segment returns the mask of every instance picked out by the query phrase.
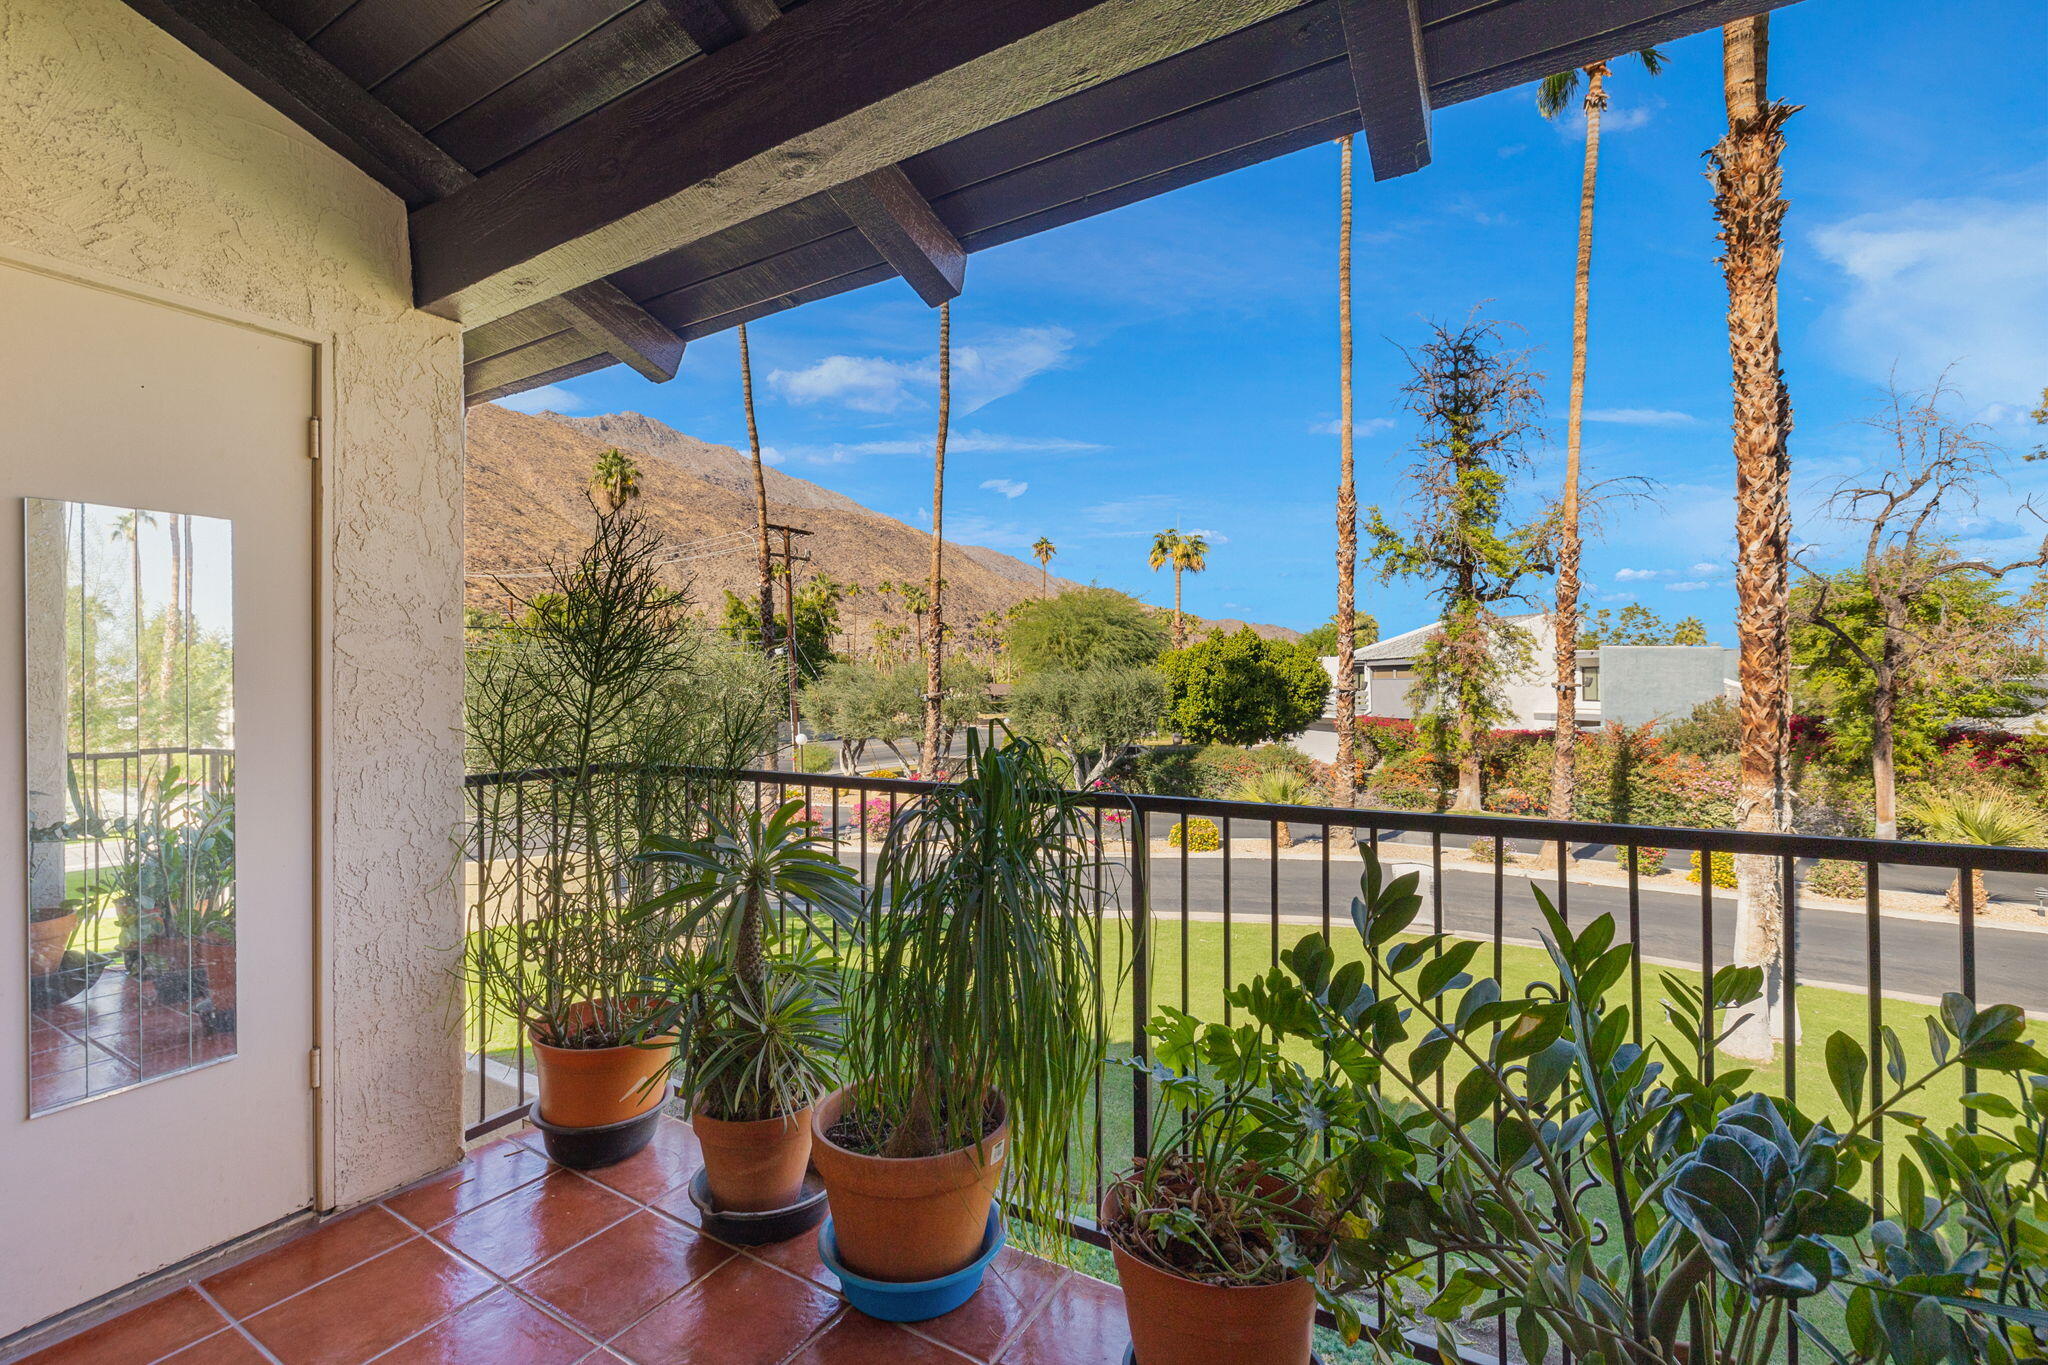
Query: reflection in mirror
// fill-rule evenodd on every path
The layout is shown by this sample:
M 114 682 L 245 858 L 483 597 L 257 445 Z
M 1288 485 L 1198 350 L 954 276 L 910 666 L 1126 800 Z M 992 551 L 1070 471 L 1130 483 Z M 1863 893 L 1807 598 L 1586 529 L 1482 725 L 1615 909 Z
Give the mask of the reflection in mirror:
M 29 892 L 30 1113 L 40 1113 L 231 1056 L 236 1052 L 232 536 L 226 519 L 29 498 L 24 502 Z

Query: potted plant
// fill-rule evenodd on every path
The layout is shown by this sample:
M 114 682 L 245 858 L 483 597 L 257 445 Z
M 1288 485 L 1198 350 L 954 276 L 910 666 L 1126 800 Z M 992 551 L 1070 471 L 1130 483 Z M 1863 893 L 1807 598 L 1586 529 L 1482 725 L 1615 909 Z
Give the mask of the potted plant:
M 792 799 L 771 812 L 749 809 L 735 818 L 713 816 L 709 833 L 694 840 L 655 835 L 645 845 L 642 858 L 681 872 L 679 884 L 635 913 L 677 908 L 676 930 L 688 937 L 663 978 L 671 1009 L 659 1026 L 678 1035 L 678 1085 L 702 1148 L 706 1186 L 715 1212 L 757 1214 L 791 1208 L 800 1202 L 812 1145 L 811 1120 L 815 1100 L 832 1089 L 838 1050 L 836 966 L 823 950 L 815 916 L 850 926 L 858 912 L 860 885 L 853 872 L 822 848 L 802 801 Z
M 1106 1049 L 1092 889 L 1108 880 L 1090 852 L 1091 823 L 1078 796 L 1061 790 L 1043 751 L 1021 739 L 984 751 L 971 731 L 966 774 L 957 785 L 937 786 L 903 806 L 883 842 L 847 999 L 847 1085 L 815 1109 L 813 1158 L 828 1190 L 831 1213 L 820 1248 L 864 1311 L 901 1320 L 938 1315 L 971 1295 L 1003 1232 L 992 1200 L 1000 1184 L 1010 1210 L 1050 1227 L 1068 1210 L 1070 1161 L 1084 1104 Z
M 1620 1365 L 1766 1365 L 1796 1333 L 1834 1362 L 2036 1359 L 2048 1337 L 2048 1239 L 2040 1234 L 2048 1149 L 2040 1124 L 2048 1058 L 2028 1042 L 2023 1012 L 1950 994 L 1927 1020 L 1929 1064 L 1914 1072 L 1899 1036 L 1885 1026 L 1878 1059 L 1847 1033 L 1832 1034 L 1823 1049 L 1839 1108 L 1827 1118 L 1748 1089 L 1751 1071 L 1707 1064 L 1727 1034 L 1720 1012 L 1749 1005 L 1761 994 L 1759 967 L 1724 967 L 1705 986 L 1670 973 L 1661 981 L 1674 1037 L 1636 1043 L 1624 988 L 1634 956 L 1605 915 L 1574 931 L 1536 888 L 1551 973 L 1515 991 L 1466 971 L 1482 945 L 1445 935 L 1405 936 L 1420 907 L 1412 876 L 1391 880 L 1370 860 L 1353 911 L 1368 959 L 1337 964 L 1329 942 L 1312 934 L 1281 955 L 1282 965 L 1232 995 L 1262 1024 L 1315 1049 L 1349 1094 L 1329 1109 L 1332 1149 L 1352 1152 L 1343 1180 L 1370 1215 L 1338 1227 L 1326 1272 L 1340 1291 L 1372 1291 L 1392 1316 L 1379 1324 L 1460 1359 L 1460 1328 L 1509 1331 L 1525 1361 L 1556 1353 Z M 1972 1067 L 1981 1079 L 1961 1103 L 1981 1115 L 2020 1119 L 2010 1138 L 1957 1125 L 1943 1143 L 1918 1111 Z M 1864 1194 L 1884 1123 L 1908 1132 L 1886 1163 L 1896 1221 L 1880 1221 Z M 2018 1102 L 1987 1088 L 1997 1075 L 2012 1083 Z
M 85 903 L 77 899 L 67 899 L 55 905 L 32 908 L 29 915 L 30 931 L 30 976 L 35 977 L 45 976 L 60 968 Z
M 1308 1365 L 1319 1296 L 1341 1314 L 1349 1307 L 1320 1286 L 1320 1267 L 1363 1188 L 1347 1191 L 1342 1169 L 1356 1155 L 1341 1146 L 1322 1149 L 1331 1113 L 1347 1102 L 1346 1092 L 1315 1078 L 1281 1052 L 1271 1027 L 1204 1025 L 1179 1010 L 1164 1009 L 1149 1027 L 1162 1121 L 1142 1159 L 1109 1185 L 1100 1209 L 1123 1294 L 1136 1359 L 1190 1365 L 1228 1365 L 1253 1360 L 1278 1365 Z
M 475 917 L 465 945 L 464 969 L 480 1036 L 523 1032 L 533 1052 L 539 1092 L 530 1112 L 558 1163 L 585 1167 L 621 1160 L 645 1146 L 657 1122 L 675 1039 L 673 1006 L 658 982 L 683 934 L 681 902 L 663 899 L 679 879 L 676 869 L 637 856 L 655 831 L 688 837 L 702 830 L 707 813 L 732 806 L 732 784 L 693 776 L 741 767 L 772 734 L 774 702 L 768 665 L 716 636 L 662 578 L 669 551 L 628 505 L 598 515 L 590 543 L 570 562 L 549 564 L 539 588 L 504 620 L 472 629 L 467 648 L 466 726 L 471 770 L 519 776 L 471 787 L 469 864 Z

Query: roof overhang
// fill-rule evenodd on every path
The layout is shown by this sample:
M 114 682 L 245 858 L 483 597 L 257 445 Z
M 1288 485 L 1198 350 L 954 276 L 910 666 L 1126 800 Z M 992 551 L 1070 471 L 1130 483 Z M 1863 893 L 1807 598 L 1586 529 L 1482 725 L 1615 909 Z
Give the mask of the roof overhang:
M 478 402 L 623 362 L 657 382 L 674 374 L 687 341 L 808 301 L 898 276 L 932 305 L 959 294 L 968 254 L 1285 153 L 1362 130 L 1375 179 L 1410 173 L 1430 162 L 1430 111 L 1787 4 L 1782 0 L 790 0 L 558 0 L 538 8 L 512 0 L 126 0 L 384 184 L 409 205 L 416 303 L 464 324 L 467 393 Z

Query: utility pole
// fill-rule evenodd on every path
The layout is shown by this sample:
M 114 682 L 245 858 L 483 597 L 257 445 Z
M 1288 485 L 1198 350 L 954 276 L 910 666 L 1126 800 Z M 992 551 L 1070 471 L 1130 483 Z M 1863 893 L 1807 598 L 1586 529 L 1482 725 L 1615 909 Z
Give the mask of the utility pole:
M 773 556 L 779 560 L 783 585 L 784 615 L 783 639 L 787 696 L 787 716 L 792 748 L 791 771 L 801 771 L 800 756 L 794 747 L 799 730 L 797 635 L 794 613 L 794 565 L 810 562 L 810 556 L 794 553 L 794 537 L 812 535 L 808 530 L 769 522 L 766 529 L 781 536 L 781 547 Z M 763 621 L 765 640 L 770 623 Z

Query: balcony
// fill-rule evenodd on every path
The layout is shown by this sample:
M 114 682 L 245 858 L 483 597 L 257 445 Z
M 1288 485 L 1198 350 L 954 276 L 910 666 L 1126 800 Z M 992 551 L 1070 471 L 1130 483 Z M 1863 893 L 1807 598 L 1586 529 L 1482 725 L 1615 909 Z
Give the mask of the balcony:
M 536 1365 L 630 1361 L 640 1365 L 844 1365 L 884 1361 L 902 1365 L 1116 1365 L 1129 1341 L 1115 1288 L 1036 1257 L 1006 1250 L 969 1306 L 911 1329 L 877 1322 L 846 1306 L 808 1237 L 751 1251 L 725 1246 L 701 1231 L 684 1187 L 700 1163 L 688 1125 L 668 1119 L 651 1147 L 620 1165 L 582 1174 L 550 1166 L 530 1130 L 515 1130 L 476 1146 L 458 1168 L 251 1255 L 169 1287 L 163 1296 L 27 1359 L 35 1365 L 160 1361 L 191 1365 L 473 1362 Z

